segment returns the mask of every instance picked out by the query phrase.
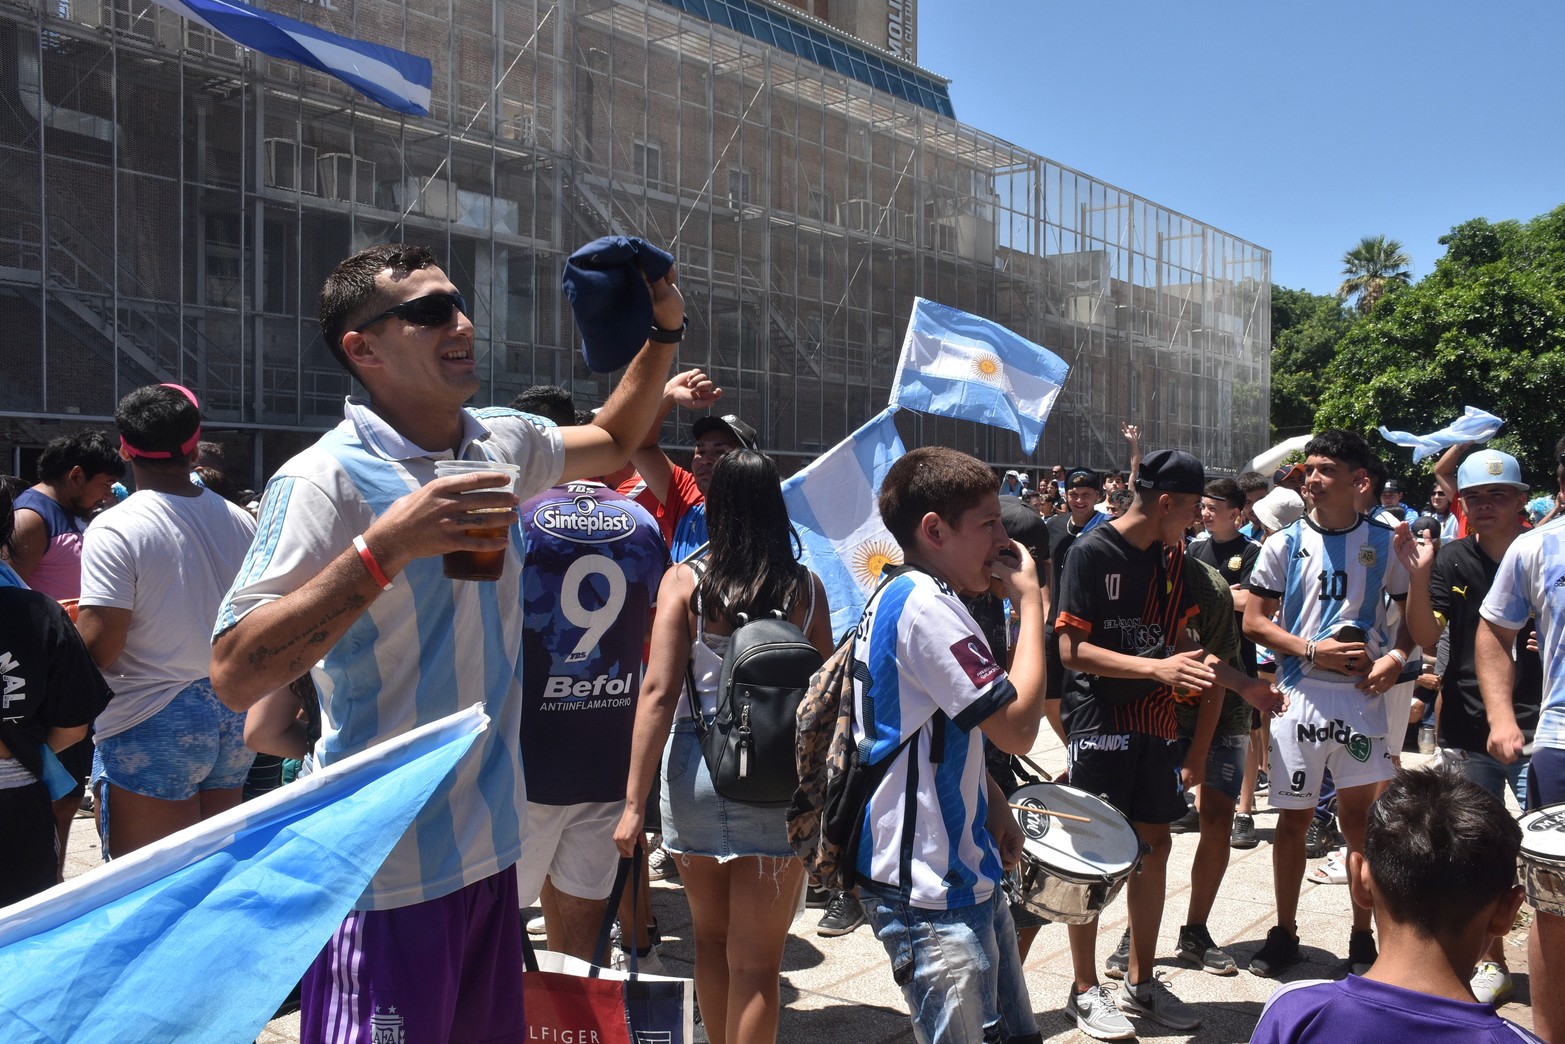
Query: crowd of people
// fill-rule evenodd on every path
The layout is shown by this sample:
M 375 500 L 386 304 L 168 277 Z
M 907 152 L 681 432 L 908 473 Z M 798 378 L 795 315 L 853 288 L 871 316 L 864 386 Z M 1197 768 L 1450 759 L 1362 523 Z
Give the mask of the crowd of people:
M 524 1019 L 519 977 L 527 932 L 585 959 L 606 920 L 619 919 L 617 965 L 663 971 L 646 878 L 678 876 L 691 909 L 698 1004 L 713 1044 L 763 1044 L 778 1037 L 782 951 L 807 884 L 781 809 L 721 795 L 698 738 L 714 721 L 730 638 L 751 618 L 790 620 L 823 658 L 835 645 L 825 587 L 800 561 L 775 465 L 741 417 L 713 412 L 723 394 L 700 369 L 669 374 L 685 316 L 673 271 L 648 284 L 654 324 L 602 408 L 587 413 L 561 387 L 533 387 L 506 408 L 467 408 L 480 383 L 466 301 L 427 249 L 386 244 L 343 260 L 320 291 L 323 339 L 365 392 L 347 399 L 343 423 L 270 475 L 260 502 L 230 490 L 192 393 L 174 384 L 137 388 L 118 405 L 117 438 L 81 431 L 50 443 L 32 487 L 0 486 L 0 667 L 7 677 L 0 729 L 0 829 L 16 856 L 0 880 L 0 905 L 59 882 L 70 818 L 91 806 L 106 859 L 118 858 L 278 784 L 479 702 L 493 721 L 401 839 L 301 983 L 303 1041 L 369 1039 L 394 1014 L 407 1040 L 510 1040 Z M 1525 810 L 1565 801 L 1565 552 L 1557 505 L 1532 500 L 1516 459 L 1495 449 L 1454 446 L 1434 467 L 1423 512 L 1362 436 L 1326 429 L 1275 473 L 1218 477 L 1182 450 L 1141 451 L 1139 429 L 1126 423 L 1127 470 L 1055 467 L 1037 482 L 944 446 L 912 449 L 887 472 L 876 507 L 904 562 L 879 585 L 855 628 L 853 745 L 874 774 L 857 815 L 849 890 L 809 891 L 826 936 L 870 925 L 922 1042 L 1040 1039 L 1021 964 L 1041 920 L 1006 875 L 1029 857 L 1009 802 L 1044 726 L 1066 747 L 1064 783 L 1110 804 L 1132 827 L 1142 853 L 1125 889 L 1129 928 L 1101 962 L 1095 916 L 1068 926 L 1073 984 L 1063 1007 L 1084 1034 L 1128 1039 L 1141 1021 L 1189 1032 L 1201 1019 L 1154 971 L 1174 831 L 1199 833 L 1177 956 L 1215 976 L 1241 970 L 1208 926 L 1233 849 L 1255 848 L 1258 793 L 1278 812 L 1271 843 L 1276 920 L 1247 972 L 1277 978 L 1302 959 L 1295 915 L 1304 880 L 1341 884 L 1353 921 L 1339 983 L 1289 983 L 1257 1025 L 1256 1040 L 1533 1038 L 1494 1014 L 1513 990 L 1501 940 L 1522 900 L 1515 869 L 1522 838 L 1504 796 Z M 1565 968 L 1565 918 L 1539 910 L 1528 951 L 1535 984 Z M 1532 990 L 1537 1037 L 1565 1040 L 1565 995 Z M 696 411 L 688 470 L 658 444 L 673 410 Z M 500 556 L 497 580 L 451 579 L 442 565 L 448 555 Z M 605 910 L 622 859 L 640 864 L 642 885 Z M 438 462 L 515 466 L 508 490 L 486 471 L 440 476 Z M 1437 754 L 1438 768 L 1401 769 L 1403 753 Z

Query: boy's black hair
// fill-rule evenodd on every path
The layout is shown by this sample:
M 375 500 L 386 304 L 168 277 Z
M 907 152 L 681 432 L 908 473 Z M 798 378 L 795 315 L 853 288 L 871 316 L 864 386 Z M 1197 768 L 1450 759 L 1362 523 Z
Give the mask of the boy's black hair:
M 1363 437 L 1357 433 L 1341 429 L 1326 429 L 1314 435 L 1304 448 L 1305 457 L 1323 456 L 1349 464 L 1353 468 L 1369 468 L 1371 460 L 1379 459 Z
M 131 391 L 122 398 L 115 411 L 116 426 L 125 442 L 135 449 L 169 456 L 162 458 L 138 458 L 143 466 L 171 465 L 183 469 L 189 468 L 189 459 L 181 449 L 199 429 L 201 418 L 199 409 L 181 391 L 162 385 L 147 385 Z
M 120 479 L 125 474 L 126 465 L 113 441 L 104 432 L 93 430 L 82 430 L 50 440 L 37 463 L 38 481 L 53 484 L 63 481 L 74 467 L 80 466 L 88 479 L 106 473 Z
M 340 364 L 355 378 L 359 376 L 349 362 L 341 343 L 344 333 L 394 304 L 391 298 L 376 282 L 380 273 L 387 270 L 400 274 L 438 266 L 434 255 L 427 247 L 397 243 L 372 246 L 340 262 L 326 280 L 320 292 L 318 322 L 327 347 Z
M 1233 478 L 1217 478 L 1206 482 L 1202 496 L 1223 501 L 1231 508 L 1242 510 L 1246 504 L 1246 497 L 1239 484 Z
M 1246 497 L 1251 493 L 1257 491 L 1266 492 L 1270 490 L 1271 484 L 1267 477 L 1258 472 L 1248 471 L 1240 474 L 1235 481 Z
M 561 427 L 574 426 L 577 422 L 574 401 L 570 392 L 558 385 L 534 385 L 518 394 L 510 403 L 511 408 L 548 419 Z
M 987 497 L 998 494 L 999 481 L 991 469 L 974 457 L 950 448 L 933 446 L 914 449 L 895 462 L 886 474 L 878 499 L 878 507 L 883 523 L 903 550 L 916 549 L 915 536 L 920 520 L 931 511 L 953 526 L 963 513 L 979 504 Z
M 1465 929 L 1486 907 L 1514 886 L 1522 831 L 1500 801 L 1477 784 L 1441 767 L 1398 771 L 1385 793 L 1370 806 L 1364 852 L 1387 916 L 1429 937 L 1446 938 Z
M 1365 462 L 1364 466 L 1370 480 L 1370 494 L 1378 500 L 1384 490 L 1389 478 L 1388 469 L 1378 455 L 1371 452 L 1369 459 Z

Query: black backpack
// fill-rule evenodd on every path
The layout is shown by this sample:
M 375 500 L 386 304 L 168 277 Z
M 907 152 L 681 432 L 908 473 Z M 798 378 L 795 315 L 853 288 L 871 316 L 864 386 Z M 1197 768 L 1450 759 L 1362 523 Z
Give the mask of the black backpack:
M 720 676 L 715 719 L 708 728 L 697 715 L 697 734 L 716 793 L 731 800 L 763 807 L 789 806 L 798 783 L 795 754 L 797 708 L 813 675 L 824 660 L 799 627 L 788 621 L 786 609 L 752 621 L 741 614 L 741 625 L 732 633 Z

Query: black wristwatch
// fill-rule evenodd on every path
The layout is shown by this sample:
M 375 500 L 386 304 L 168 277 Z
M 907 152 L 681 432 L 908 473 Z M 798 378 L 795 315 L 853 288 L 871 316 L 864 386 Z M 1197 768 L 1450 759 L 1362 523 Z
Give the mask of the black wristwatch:
M 650 341 L 665 344 L 676 344 L 681 342 L 684 338 L 685 333 L 688 328 L 688 318 L 684 316 L 680 327 L 675 330 L 664 330 L 654 322 L 648 335 Z

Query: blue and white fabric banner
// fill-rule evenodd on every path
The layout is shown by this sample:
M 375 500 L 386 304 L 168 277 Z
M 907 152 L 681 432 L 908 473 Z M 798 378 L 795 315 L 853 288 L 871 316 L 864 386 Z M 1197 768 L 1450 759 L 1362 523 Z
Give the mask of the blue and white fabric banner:
M 917 297 L 892 386 L 891 404 L 932 414 L 959 418 L 1017 431 L 1028 454 L 1034 452 L 1049 413 L 1068 376 L 1069 366 L 1054 353 L 988 320 Z
M 1462 443 L 1487 441 L 1496 434 L 1504 423 L 1502 419 L 1475 407 L 1467 406 L 1462 416 L 1448 426 L 1422 436 L 1406 432 L 1389 430 L 1383 426 L 1378 427 L 1380 435 L 1393 444 L 1413 448 L 1413 462 L 1418 461 Z
M 425 802 L 490 721 L 479 705 L 393 739 L 0 911 L 0 1024 L 6 1044 L 143 1040 L 253 1041 L 357 900 L 368 882 Z
M 831 606 L 832 633 L 837 640 L 856 623 L 884 565 L 902 563 L 901 549 L 881 522 L 877 505 L 878 492 L 887 469 L 906 452 L 892 420 L 896 407 L 888 407 L 842 442 L 782 484 L 791 522 L 804 548 L 803 562 L 820 577 Z
M 247 5 L 237 0 L 155 0 L 159 5 L 214 30 L 241 45 L 277 58 L 297 62 L 338 78 L 384 106 L 409 115 L 427 116 L 431 97 L 432 67 L 428 59 L 387 47 L 335 34 L 304 22 Z

